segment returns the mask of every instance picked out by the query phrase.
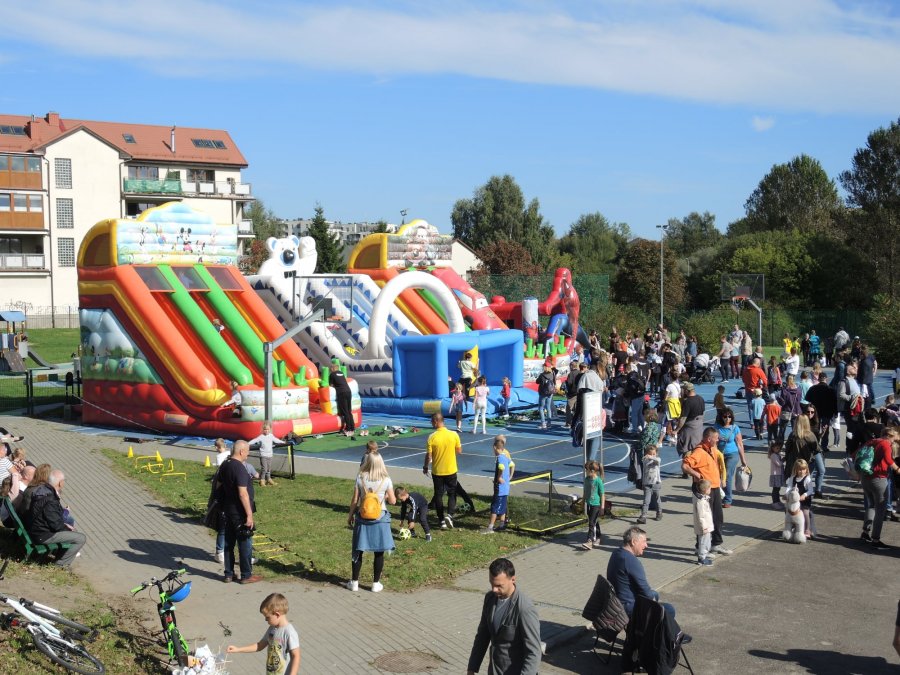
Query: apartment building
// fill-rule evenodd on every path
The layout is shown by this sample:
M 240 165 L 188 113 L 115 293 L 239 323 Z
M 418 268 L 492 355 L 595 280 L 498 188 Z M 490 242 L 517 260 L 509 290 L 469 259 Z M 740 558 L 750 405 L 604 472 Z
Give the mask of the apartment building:
M 227 131 L 220 130 L 67 119 L 52 111 L 43 117 L 0 114 L 0 308 L 20 307 L 32 312 L 49 313 L 67 312 L 78 305 L 76 259 L 81 240 L 92 226 L 103 219 L 135 217 L 145 209 L 171 201 L 183 201 L 211 215 L 217 222 L 236 224 L 242 241 L 253 237 L 252 226 L 245 213 L 253 199 L 250 185 L 241 181 L 241 172 L 248 164 Z
M 345 223 L 338 221 L 326 221 L 330 233 L 336 236 L 343 247 L 353 247 L 366 236 L 375 232 L 378 227 L 378 223 L 361 222 Z M 307 235 L 312 219 L 293 219 L 284 221 L 287 230 L 291 235 L 301 237 Z M 387 233 L 396 233 L 399 226 L 395 224 L 387 224 L 386 229 Z

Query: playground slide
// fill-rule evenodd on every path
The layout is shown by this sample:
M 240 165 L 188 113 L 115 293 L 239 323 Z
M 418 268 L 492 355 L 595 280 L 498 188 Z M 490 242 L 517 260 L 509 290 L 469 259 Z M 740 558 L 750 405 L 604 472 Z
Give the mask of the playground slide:
M 415 289 L 411 288 L 402 292 L 396 302 L 397 306 L 403 313 L 416 327 L 421 334 L 445 334 L 449 332 L 448 324 Z M 387 283 L 402 273 L 395 268 L 360 270 L 360 272 L 368 275 L 378 286 L 383 288 Z
M 49 362 L 41 357 L 37 352 L 29 347 L 28 354 L 39 366 L 47 368 L 55 366 Z

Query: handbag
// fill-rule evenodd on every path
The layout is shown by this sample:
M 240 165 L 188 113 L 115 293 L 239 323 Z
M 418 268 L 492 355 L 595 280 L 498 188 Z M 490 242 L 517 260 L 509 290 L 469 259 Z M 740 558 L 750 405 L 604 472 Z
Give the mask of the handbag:
M 752 471 L 748 465 L 741 465 L 736 472 L 734 489 L 739 492 L 744 492 L 748 491 L 752 482 Z
M 205 514 L 202 520 L 203 525 L 212 530 L 218 531 L 221 523 L 222 510 L 216 498 L 212 498 L 209 503 Z
M 779 421 L 786 423 L 790 422 L 792 418 L 792 411 L 783 409 L 779 416 Z

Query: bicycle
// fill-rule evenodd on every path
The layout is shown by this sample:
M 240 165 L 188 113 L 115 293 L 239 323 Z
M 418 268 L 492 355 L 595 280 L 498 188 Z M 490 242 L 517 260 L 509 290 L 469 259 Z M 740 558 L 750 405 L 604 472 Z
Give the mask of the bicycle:
M 163 634 L 166 638 L 169 657 L 170 662 L 177 660 L 179 666 L 190 666 L 189 647 L 187 642 L 181 634 L 177 626 L 175 615 L 175 604 L 186 599 L 190 593 L 192 581 L 185 582 L 180 580 L 181 575 L 186 574 L 186 569 L 179 569 L 171 572 L 161 579 L 152 578 L 130 591 L 132 596 L 148 588 L 155 586 L 158 594 L 157 610 L 159 615 Z
M 80 642 L 93 642 L 98 634 L 97 630 L 67 619 L 57 609 L 23 598 L 17 599 L 0 595 L 0 600 L 15 611 L 0 614 L 0 624 L 5 629 L 23 628 L 29 633 L 37 649 L 53 662 L 73 672 L 85 675 L 101 675 L 106 672 L 103 663 L 87 652 Z M 9 563 L 7 558 L 0 569 L 0 581 L 4 580 L 4 573 Z

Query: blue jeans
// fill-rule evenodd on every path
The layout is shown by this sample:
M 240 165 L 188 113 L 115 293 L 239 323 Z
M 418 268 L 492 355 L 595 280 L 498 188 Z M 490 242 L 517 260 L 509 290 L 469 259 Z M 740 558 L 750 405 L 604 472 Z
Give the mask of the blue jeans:
M 505 398 L 501 397 L 501 414 L 505 415 L 509 415 L 509 406 L 510 398 Z
M 235 562 L 234 549 L 236 544 L 238 549 L 240 573 L 240 579 L 245 579 L 252 576 L 252 565 L 251 561 L 252 551 L 252 537 L 238 537 L 238 529 L 244 524 L 241 517 L 233 517 L 226 515 L 224 562 L 225 577 L 233 577 Z
M 642 395 L 631 400 L 630 407 L 631 429 L 633 433 L 640 433 L 643 427 L 643 405 L 644 399 Z
M 723 504 L 731 504 L 733 499 L 733 491 L 735 471 L 740 463 L 740 457 L 739 453 L 732 453 L 724 456 L 726 469 L 726 474 L 725 495 L 723 500 Z
M 822 453 L 818 452 L 812 458 L 815 465 L 815 492 L 822 492 L 823 485 L 826 471 L 825 466 L 824 457 Z M 825 436 L 827 439 L 827 434 Z
M 553 399 L 552 395 L 549 396 L 539 395 L 539 408 L 541 423 L 542 425 L 547 424 L 548 426 L 552 424 L 553 416 Z

